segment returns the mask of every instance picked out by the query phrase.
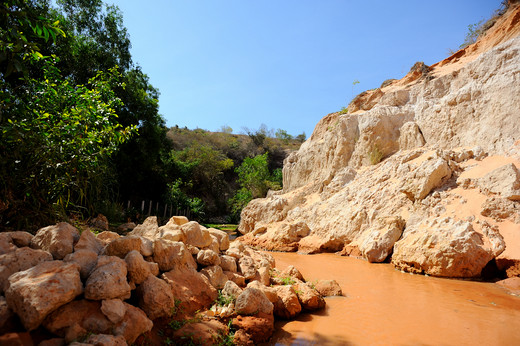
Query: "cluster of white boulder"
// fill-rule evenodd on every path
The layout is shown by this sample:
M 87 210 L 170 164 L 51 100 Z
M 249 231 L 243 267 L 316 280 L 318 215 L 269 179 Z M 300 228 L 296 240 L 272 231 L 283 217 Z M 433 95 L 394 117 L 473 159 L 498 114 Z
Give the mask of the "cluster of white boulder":
M 149 217 L 125 236 L 112 232 L 104 231 L 96 235 L 89 230 L 80 231 L 68 223 L 61 223 L 40 229 L 35 235 L 20 231 L 0 233 L 0 334 L 20 331 L 15 322 L 17 316 L 26 333 L 42 327 L 55 338 L 41 342 L 41 345 L 55 345 L 81 341 L 85 344 L 108 345 L 132 344 L 141 334 L 151 331 L 157 319 L 185 319 L 199 311 L 206 311 L 213 305 L 212 311 L 205 314 L 207 321 L 201 320 L 186 326 L 175 332 L 174 336 L 182 337 L 185 328 L 192 331 L 196 323 L 215 326 L 215 333 L 228 333 L 227 326 L 219 321 L 234 318 L 233 326 L 238 329 L 237 342 L 265 341 L 272 334 L 274 317 L 292 318 L 303 309 L 312 310 L 322 308 L 326 303 L 314 286 L 304 282 L 300 273 L 293 266 L 285 272 L 277 271 L 273 257 L 245 246 L 238 241 L 230 242 L 226 232 L 202 226 L 183 217 L 174 216 L 162 227 L 158 226 L 156 217 Z M 331 285 L 320 283 L 317 288 L 326 294 Z M 219 295 L 226 297 L 226 304 L 215 304 Z M 9 340 L 10 334 L 5 334 L 3 340 Z

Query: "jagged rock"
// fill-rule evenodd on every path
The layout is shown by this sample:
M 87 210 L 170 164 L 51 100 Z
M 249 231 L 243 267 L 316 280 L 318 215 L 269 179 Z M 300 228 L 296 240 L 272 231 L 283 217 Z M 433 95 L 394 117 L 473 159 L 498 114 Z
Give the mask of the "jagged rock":
M 209 250 L 200 250 L 197 255 L 197 263 L 198 263 L 203 266 L 211 266 L 220 265 L 220 260 L 219 255 L 215 251 Z
M 274 315 L 283 319 L 292 319 L 301 312 L 302 308 L 295 291 L 291 286 L 276 286 L 275 289 L 279 299 L 274 305 Z
M 171 221 L 180 226 L 181 226 L 189 222 L 188 218 L 184 216 L 172 216 L 169 221 Z
M 300 304 L 304 310 L 312 311 L 317 310 L 324 308 L 326 304 L 325 301 L 318 291 L 309 287 L 309 285 L 305 283 L 298 283 L 293 286 L 299 300 Z
M 153 260 L 159 265 L 159 269 L 164 272 L 174 269 L 186 268 L 189 269 L 196 269 L 197 265 L 191 254 L 186 247 L 184 243 L 178 242 L 173 242 L 162 239 L 156 239 L 153 244 L 154 252 Z
M 116 324 L 122 321 L 126 313 L 126 307 L 122 300 L 118 299 L 109 299 L 105 300 L 102 300 L 101 305 L 101 311 L 106 317 L 112 323 Z
M 89 225 L 91 228 L 98 229 L 102 231 L 108 231 L 109 229 L 109 225 L 108 220 L 104 215 L 100 214 L 98 214 L 97 217 L 94 218 L 89 221 Z
M 96 238 L 104 243 L 105 246 L 112 241 L 116 239 L 122 237 L 117 233 L 109 231 L 104 231 L 96 235 Z
M 316 283 L 315 288 L 320 294 L 320 295 L 325 297 L 330 296 L 342 296 L 342 290 L 339 284 L 334 280 L 321 280 Z
M 238 330 L 235 335 L 234 341 L 238 344 L 246 344 L 250 340 L 252 345 L 268 341 L 274 331 L 274 319 L 273 315 L 260 312 L 253 316 L 238 316 L 234 319 L 232 326 Z
M 219 247 L 220 251 L 224 251 L 228 249 L 230 245 L 229 236 L 225 231 L 220 230 L 212 228 L 209 228 L 208 231 L 209 233 L 217 238 L 219 243 Z
M 71 301 L 77 296 L 83 293 L 83 286 L 81 282 L 78 265 L 73 263 L 65 263 L 61 261 L 45 261 L 29 269 L 14 274 L 9 277 L 9 283 L 10 285 L 5 294 L 6 300 L 9 306 L 20 318 L 26 330 L 30 331 L 35 329 L 40 325 L 47 315 L 61 306 Z
M 166 240 L 175 241 L 186 242 L 186 236 L 182 230 L 179 224 L 174 221 L 176 220 L 170 219 L 168 223 L 166 225 L 159 227 L 158 231 L 159 233 L 159 237 Z
M 207 277 L 193 269 L 183 268 L 185 269 L 176 269 L 162 274 L 161 278 L 167 282 L 170 286 L 173 296 L 181 301 L 180 307 L 179 308 L 184 310 L 187 313 L 192 313 L 197 310 L 208 308 L 214 302 L 217 297 L 217 290 L 212 286 Z
M 224 286 L 222 290 L 222 294 L 235 299 L 240 295 L 243 291 L 237 284 L 231 281 L 227 281 Z
M 172 309 L 175 305 L 175 300 L 169 285 L 165 281 L 150 274 L 146 279 L 137 289 L 137 293 L 139 297 L 139 306 L 146 314 L 151 321 L 161 317 L 169 317 L 172 313 Z
M 132 231 L 127 234 L 130 235 L 138 236 L 154 240 L 159 236 L 157 217 L 155 216 L 148 216 L 142 224 L 136 226 Z
M 53 339 L 48 339 L 43 341 L 38 344 L 38 346 L 66 346 L 66 342 L 64 338 L 51 338 Z M 68 346 L 75 344 L 73 343 Z
M 414 273 L 425 273 L 433 276 L 452 277 L 478 277 L 486 264 L 500 252 L 498 247 L 505 248 L 504 240 L 494 239 L 499 242 L 496 244 L 486 245 L 482 236 L 477 233 L 469 222 L 455 220 L 451 218 L 435 218 L 425 220 L 417 224 L 407 227 L 401 240 L 395 243 L 392 262 L 396 268 Z
M 500 222 L 505 220 L 509 220 L 515 223 L 520 223 L 520 203 L 516 202 L 503 198 L 495 197 L 487 198 L 481 208 L 481 215 L 493 218 L 495 221 Z
M 273 304 L 269 300 L 265 294 L 261 290 L 251 287 L 247 287 L 237 298 L 235 304 L 235 309 L 239 315 L 254 315 L 260 312 L 266 314 L 272 314 L 273 310 Z
M 238 261 L 238 267 L 240 271 L 240 273 L 244 276 L 246 280 L 254 279 L 256 277 L 257 273 L 254 261 L 251 257 L 247 256 L 242 256 Z
M 227 276 L 223 273 L 222 268 L 219 266 L 208 266 L 204 268 L 200 271 L 200 272 L 208 278 L 212 286 L 216 288 L 217 289 L 222 289 L 228 280 Z
M 86 249 L 80 249 L 68 255 L 64 258 L 64 262 L 72 262 L 77 264 L 80 268 L 80 275 L 82 280 L 86 280 L 92 271 L 97 265 L 98 255 L 96 252 Z
M 237 265 L 236 260 L 234 257 L 226 255 L 222 255 L 221 257 L 220 255 L 220 265 L 224 271 L 236 272 L 237 270 Z
M 85 298 L 92 300 L 102 300 L 118 298 L 125 299 L 130 298 L 130 294 L 131 288 L 127 281 L 127 267 L 125 261 L 115 256 L 99 256 L 97 266 L 90 275 L 85 284 Z
M 158 274 L 159 269 L 157 263 L 145 261 L 141 254 L 138 251 L 134 250 L 128 253 L 125 258 L 125 261 L 127 265 L 128 279 L 135 284 L 140 284 L 146 280 L 149 275 L 154 275 Z M 152 269 L 157 266 L 157 269 Z
M 50 252 L 53 256 L 54 259 L 63 259 L 68 254 L 73 252 L 74 244 L 79 240 L 80 236 L 78 230 L 71 225 L 65 222 L 63 222 L 40 229 L 32 239 L 30 244 L 31 248 L 44 250 Z
M 40 250 L 36 250 L 26 247 L 17 248 L 13 251 L 2 255 L 0 255 L 0 293 L 5 292 L 9 286 L 8 278 L 14 273 L 25 270 L 45 261 L 52 261 L 52 255 L 46 251 Z
M 235 272 L 227 271 L 222 272 L 226 275 L 227 279 L 233 282 L 239 286 L 240 287 L 245 287 L 246 285 L 245 279 L 244 276 Z
M 216 253 L 220 253 L 220 246 L 218 238 L 215 236 L 210 234 L 210 236 L 212 240 L 210 244 L 202 249 L 206 250 L 210 250 Z
M 500 167 L 490 172 L 478 180 L 478 185 L 483 191 L 492 193 L 514 201 L 520 200 L 520 172 L 514 164 L 510 163 Z
M 270 270 L 266 267 L 261 267 L 257 270 L 257 274 L 258 274 L 256 278 L 259 280 L 256 280 L 262 283 L 262 284 L 267 286 L 270 285 L 271 276 L 270 275 Z
M 227 334 L 228 328 L 222 322 L 215 320 L 211 320 L 209 321 L 203 321 L 186 324 L 173 333 L 173 341 L 176 342 L 180 345 L 186 343 L 186 336 L 193 336 L 193 341 L 200 345 L 211 345 L 218 344 L 222 336 Z
M 82 232 L 78 242 L 74 245 L 74 251 L 83 250 L 89 250 L 95 252 L 96 254 L 100 254 L 105 244 L 100 240 L 89 230 L 86 230 Z
M 200 225 L 196 222 L 192 221 L 181 225 L 181 229 L 186 236 L 186 244 L 188 244 L 196 247 L 203 248 L 208 246 L 212 243 L 212 239 L 210 233 L 206 229 L 202 229 Z
M 14 322 L 15 316 L 13 312 L 9 307 L 5 298 L 6 297 L 0 296 L 0 335 L 1 335 L 13 330 L 14 326 Z
M 395 242 L 401 237 L 405 225 L 405 221 L 399 216 L 395 217 L 391 216 L 389 217 L 381 218 L 368 230 L 369 234 L 363 238 L 358 247 L 365 259 L 370 262 L 383 262 L 388 257 L 392 250 Z
M 121 258 L 125 258 L 125 257 L 130 251 L 135 250 L 139 251 L 144 257 L 151 256 L 153 252 L 152 247 L 151 241 L 145 238 L 139 236 L 133 235 L 127 235 L 129 236 L 120 237 L 113 240 L 105 246 L 103 254 L 109 256 L 116 256 Z
M 18 247 L 20 248 L 30 246 L 30 243 L 33 237 L 30 233 L 21 231 L 16 231 L 12 232 L 4 232 L 0 233 L 0 256 L 8 252 L 14 251 Z
M 275 304 L 278 300 L 279 298 L 275 288 L 273 287 L 267 286 L 258 281 L 254 280 L 247 284 L 247 287 L 255 288 L 260 290 L 264 293 L 271 303 Z
M 303 275 L 301 273 L 297 268 L 292 265 L 290 265 L 280 273 L 283 276 L 295 278 L 299 280 L 304 281 Z
M 451 177 L 451 171 L 447 162 L 441 158 L 426 160 L 416 169 L 408 174 L 403 180 L 403 184 L 400 190 L 407 195 L 412 201 L 424 199 L 431 191 L 432 189 L 441 185 L 443 181 L 445 181 Z
M 138 336 L 150 330 L 153 326 L 153 322 L 147 318 L 146 314 L 142 310 L 124 302 L 125 315 L 119 323 L 115 324 L 108 319 L 101 311 L 101 302 L 97 301 L 81 300 L 77 300 L 63 306 L 48 316 L 44 322 L 44 327 L 51 332 L 57 335 L 64 337 L 72 335 L 75 331 L 82 330 L 96 334 L 111 334 L 117 337 L 122 335 L 127 343 L 131 344 L 136 340 Z

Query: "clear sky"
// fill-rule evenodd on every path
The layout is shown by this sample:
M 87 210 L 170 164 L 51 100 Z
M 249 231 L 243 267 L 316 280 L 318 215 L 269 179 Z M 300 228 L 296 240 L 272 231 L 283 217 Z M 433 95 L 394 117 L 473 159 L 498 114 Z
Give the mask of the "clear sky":
M 169 126 L 217 130 L 224 125 L 231 126 L 236 134 L 244 128 L 257 129 L 262 123 L 273 129 L 281 128 L 294 135 L 305 132 L 309 137 L 317 123 L 326 114 L 340 110 L 359 92 L 379 86 L 385 79 L 403 77 L 415 62 L 423 60 L 428 66 L 447 57 L 449 49 L 456 50 L 464 40 L 469 25 L 490 17 L 500 5 L 501 0 L 441 0 L 433 1 L 411 0 L 312 0 L 148 0 L 104 0 L 118 6 L 122 11 L 132 44 L 133 59 L 150 78 L 151 84 L 160 90 L 160 111 Z M 359 84 L 353 86 L 353 80 L 359 80 Z

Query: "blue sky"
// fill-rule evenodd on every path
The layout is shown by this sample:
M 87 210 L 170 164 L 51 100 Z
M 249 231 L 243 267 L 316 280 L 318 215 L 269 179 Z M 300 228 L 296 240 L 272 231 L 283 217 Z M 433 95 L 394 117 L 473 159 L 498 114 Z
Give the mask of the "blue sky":
M 446 58 L 450 48 L 455 50 L 464 40 L 469 25 L 490 17 L 500 5 L 501 0 L 447 0 L 429 1 L 407 0 L 392 1 L 376 0 L 369 1 L 329 0 L 151 0 L 146 2 L 134 0 L 104 1 L 118 6 L 122 11 L 132 44 L 133 59 L 150 78 L 151 84 L 160 90 L 160 111 L 169 126 L 217 130 L 224 125 L 231 126 L 236 134 L 244 128 L 257 129 L 262 123 L 273 129 L 281 128 L 294 135 L 305 132 L 309 137 L 317 123 L 326 114 L 340 110 L 359 92 L 379 86 L 385 79 L 403 77 L 415 62 L 422 61 L 429 65 Z M 359 80 L 360 84 L 353 86 L 353 80 Z

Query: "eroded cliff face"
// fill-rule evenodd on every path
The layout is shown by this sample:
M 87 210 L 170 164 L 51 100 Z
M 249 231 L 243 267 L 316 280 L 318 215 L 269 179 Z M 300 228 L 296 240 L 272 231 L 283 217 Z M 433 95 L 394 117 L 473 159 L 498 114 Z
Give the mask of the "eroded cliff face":
M 492 258 L 520 258 L 520 245 L 517 240 L 520 235 L 520 198 L 506 192 L 520 190 L 520 39 L 520 7 L 512 6 L 483 39 L 442 62 L 429 67 L 418 64 L 402 80 L 386 82 L 383 88 L 367 92 L 353 103 L 348 114 L 331 113 L 319 122 L 310 138 L 283 163 L 284 190 L 251 202 L 243 211 L 239 229 L 249 243 L 268 249 L 311 252 L 341 250 L 345 253 L 360 255 L 372 262 L 381 262 L 390 258 L 396 267 L 412 272 L 454 277 L 477 277 Z M 493 181 L 507 182 L 498 188 L 493 187 Z

